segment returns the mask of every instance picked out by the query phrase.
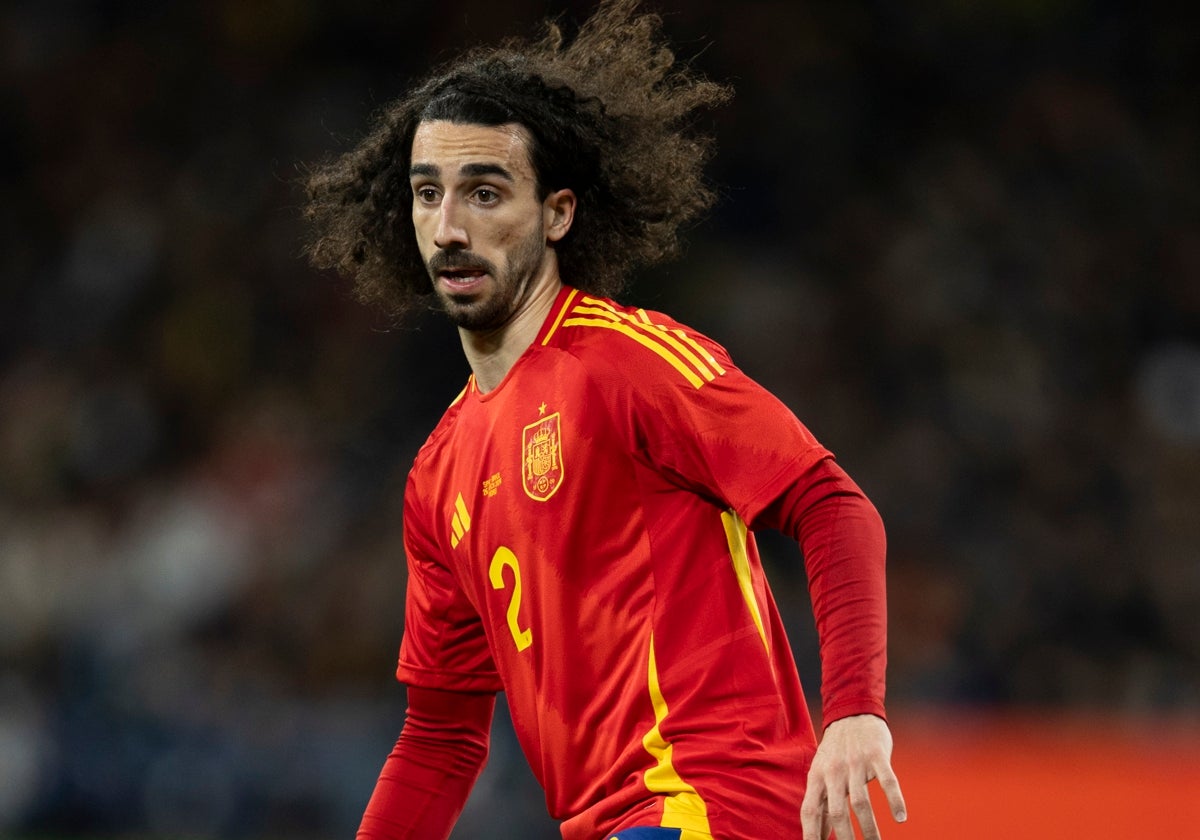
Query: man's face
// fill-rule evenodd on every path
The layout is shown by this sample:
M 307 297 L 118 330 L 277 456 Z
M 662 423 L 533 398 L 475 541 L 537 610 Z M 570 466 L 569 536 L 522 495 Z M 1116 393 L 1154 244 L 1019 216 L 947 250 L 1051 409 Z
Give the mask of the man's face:
M 437 120 L 420 123 L 415 133 L 411 153 L 410 179 L 413 195 L 412 216 L 419 248 L 440 303 L 457 326 L 469 330 L 489 330 L 508 322 L 545 268 L 547 251 L 546 210 L 538 196 L 537 181 L 528 153 L 528 134 L 519 125 L 487 126 Z

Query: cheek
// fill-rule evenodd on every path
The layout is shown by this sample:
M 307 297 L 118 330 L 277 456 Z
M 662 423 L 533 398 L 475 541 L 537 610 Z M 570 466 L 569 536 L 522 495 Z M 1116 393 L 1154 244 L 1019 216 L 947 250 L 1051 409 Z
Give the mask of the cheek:
M 426 256 L 436 249 L 433 242 L 436 227 L 435 223 L 428 214 L 419 214 L 414 212 L 411 222 L 420 252 Z
M 498 265 L 501 265 L 510 270 L 514 261 L 514 257 L 522 241 L 521 228 L 516 225 L 508 224 L 492 226 L 482 237 L 478 236 L 472 240 L 472 250 L 485 256 Z
M 513 223 L 496 228 L 493 240 L 498 247 L 510 253 L 518 249 L 527 250 L 530 246 L 531 240 L 544 236 L 544 229 L 540 226 L 541 217 L 525 217 L 518 223 Z
M 521 237 L 516 229 L 512 227 L 505 227 L 495 232 L 495 244 L 503 250 L 508 251 L 515 245 L 521 241 Z

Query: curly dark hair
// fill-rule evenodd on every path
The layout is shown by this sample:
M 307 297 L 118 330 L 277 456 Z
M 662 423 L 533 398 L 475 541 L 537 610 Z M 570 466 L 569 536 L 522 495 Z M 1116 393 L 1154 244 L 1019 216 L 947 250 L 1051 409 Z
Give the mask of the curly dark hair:
M 530 157 L 542 197 L 563 187 L 574 190 L 579 200 L 572 229 L 555 247 L 563 280 L 590 293 L 613 296 L 623 288 L 632 271 L 678 254 L 680 227 L 698 217 L 715 199 L 702 171 L 711 153 L 711 139 L 695 130 L 693 112 L 728 100 L 731 90 L 680 64 L 661 36 L 661 18 L 638 12 L 639 0 L 605 0 L 568 43 L 558 23 L 548 21 L 539 40 L 510 39 L 498 46 L 469 50 L 381 111 L 368 135 L 352 150 L 314 169 L 308 176 L 306 216 L 314 232 L 305 252 L 316 267 L 336 269 L 353 279 L 356 296 L 399 315 L 432 290 L 411 223 L 410 153 L 414 134 L 421 121 L 440 120 L 483 125 L 521 124 L 531 135 Z

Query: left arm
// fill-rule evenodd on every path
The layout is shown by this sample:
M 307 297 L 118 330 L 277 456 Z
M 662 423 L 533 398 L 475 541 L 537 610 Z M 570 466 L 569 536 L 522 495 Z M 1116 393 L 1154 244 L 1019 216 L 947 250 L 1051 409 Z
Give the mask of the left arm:
M 395 747 L 385 763 L 361 821 L 355 840 L 430 840 L 449 836 L 486 761 L 495 699 L 495 694 L 446 691 L 409 686 L 406 720 Z
M 810 770 L 801 815 L 805 840 L 825 840 L 831 828 L 847 840 L 854 837 L 849 814 L 853 809 L 866 840 L 877 840 L 880 836 L 868 795 L 868 782 L 878 779 L 896 821 L 906 820 L 905 803 L 891 765 L 892 738 L 884 717 L 886 638 L 885 536 L 880 515 L 853 480 L 829 457 L 811 465 L 762 515 L 756 524 L 772 526 L 797 539 L 803 549 L 821 650 L 823 678 L 822 699 L 826 729 Z
M 854 838 L 845 803 L 850 800 L 869 840 L 879 840 L 866 794 L 868 780 L 879 778 L 895 817 L 902 820 L 905 807 L 890 767 L 891 737 L 883 718 L 886 657 L 886 592 L 884 576 L 885 537 L 880 517 L 865 495 L 787 407 L 735 367 L 723 348 L 698 333 L 671 330 L 698 345 L 716 375 L 690 385 L 670 367 L 638 357 L 644 387 L 633 392 L 625 412 L 634 449 L 650 452 L 654 465 L 685 488 L 735 508 L 750 528 L 772 527 L 797 539 L 803 550 L 820 642 L 823 667 L 823 709 L 827 730 L 812 764 L 803 808 L 804 840 L 824 840 L 823 828 L 830 824 L 844 840 Z M 628 373 L 614 364 L 607 374 L 622 383 Z M 766 464 L 778 467 L 773 475 L 764 473 Z

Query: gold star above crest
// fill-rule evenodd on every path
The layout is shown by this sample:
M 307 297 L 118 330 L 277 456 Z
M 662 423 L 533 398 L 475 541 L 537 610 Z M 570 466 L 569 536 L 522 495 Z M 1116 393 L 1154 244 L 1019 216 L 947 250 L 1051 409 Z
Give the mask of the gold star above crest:
M 539 407 L 539 415 L 544 415 L 547 408 L 547 404 L 543 401 Z

